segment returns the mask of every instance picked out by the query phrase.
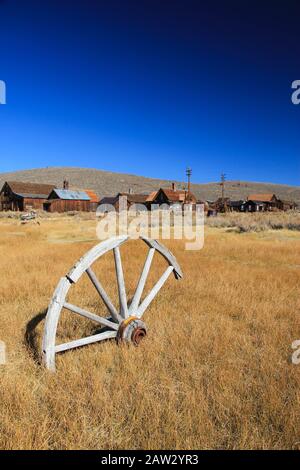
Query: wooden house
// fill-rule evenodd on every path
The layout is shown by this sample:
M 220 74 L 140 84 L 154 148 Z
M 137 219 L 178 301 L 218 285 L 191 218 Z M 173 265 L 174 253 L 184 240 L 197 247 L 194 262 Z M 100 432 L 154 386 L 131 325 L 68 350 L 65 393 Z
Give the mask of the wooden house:
M 44 204 L 44 210 L 51 212 L 57 212 L 80 211 L 84 211 L 86 212 L 91 210 L 90 202 L 90 198 L 86 192 L 77 190 L 61 189 L 53 189 L 50 194 L 47 201 Z
M 48 184 L 30 183 L 11 181 L 4 182 L 4 184 L 0 192 L 0 210 L 5 211 L 11 210 L 12 211 L 27 211 L 32 209 L 36 210 L 43 209 L 43 205 L 47 200 L 50 193 L 55 187 L 55 185 Z
M 267 206 L 266 206 L 265 202 L 259 201 L 247 200 L 244 205 L 244 212 L 263 212 L 267 210 Z
M 90 202 L 89 207 L 89 211 L 92 211 L 96 212 L 97 208 L 99 204 L 100 197 L 96 194 L 94 190 L 90 189 L 83 189 L 76 187 L 71 186 L 68 180 L 64 178 L 63 185 L 63 189 L 66 190 L 70 190 L 73 192 L 75 191 L 84 192 L 88 195 Z
M 143 194 L 125 193 L 120 193 L 119 192 L 118 197 L 122 196 L 126 196 L 127 197 L 128 205 L 129 209 L 132 205 L 137 205 L 141 204 L 142 205 L 146 205 L 148 195 L 147 194 Z
M 149 208 L 153 205 L 160 205 L 165 204 L 171 207 L 175 205 L 181 205 L 188 204 L 194 209 L 197 203 L 197 199 L 193 193 L 189 193 L 185 190 L 177 190 L 174 183 L 173 183 L 171 188 L 160 188 L 158 191 L 150 193 L 145 202 L 150 206 Z
M 264 193 L 262 194 L 252 194 L 248 196 L 247 201 L 251 201 L 251 204 L 247 204 L 247 208 L 251 208 L 252 209 L 247 211 L 251 212 L 256 211 L 273 211 L 279 209 L 279 201 L 276 196 L 275 194 L 269 193 Z M 255 210 L 251 210 L 254 209 L 255 207 Z
M 115 196 L 111 196 L 102 198 L 99 203 L 100 207 L 100 212 L 103 213 L 108 212 L 112 210 L 113 207 L 117 211 L 128 209 L 134 205 L 140 204 L 144 205 L 148 208 L 147 200 L 148 194 L 120 193 Z M 126 207 L 120 207 L 121 197 L 126 197 Z
M 246 201 L 242 200 L 238 200 L 234 201 L 230 200 L 229 207 L 230 205 L 230 210 L 233 212 L 244 212 L 245 210 L 245 205 Z

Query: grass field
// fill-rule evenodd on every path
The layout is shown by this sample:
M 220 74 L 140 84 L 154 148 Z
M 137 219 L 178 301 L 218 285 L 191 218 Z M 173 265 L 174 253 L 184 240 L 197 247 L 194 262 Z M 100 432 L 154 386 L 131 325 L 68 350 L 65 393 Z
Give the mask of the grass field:
M 299 295 L 300 267 L 300 232 L 288 230 L 268 230 L 257 233 L 233 233 L 224 228 L 207 227 L 205 237 L 205 245 L 202 251 L 184 251 L 183 241 L 168 241 L 164 242 L 175 254 L 185 274 L 182 282 L 171 278 L 147 311 L 144 318 L 149 328 L 148 336 L 138 348 L 117 346 L 114 341 L 84 347 L 58 356 L 56 374 L 50 373 L 39 364 L 40 346 L 46 308 L 59 278 L 66 273 L 79 257 L 95 244 L 95 221 L 75 218 L 41 220 L 39 224 L 21 225 L 18 220 L 1 219 L 0 224 L 0 326 L 0 340 L 6 341 L 8 364 L 0 366 L 0 449 L 139 449 L 207 449 L 300 448 L 300 367 L 291 363 L 291 342 L 300 338 Z M 147 249 L 141 242 L 131 241 L 120 249 L 129 269 L 125 271 L 128 295 L 132 296 Z M 64 311 L 58 332 L 59 340 L 75 338 L 94 332 L 95 325 Z M 72 302 L 95 312 L 104 313 L 104 307 L 87 280 L 81 280 L 71 296 Z M 117 296 L 112 257 L 108 255 L 99 261 L 96 272 L 115 301 Z M 164 266 L 160 260 L 155 260 L 148 287 L 156 281 Z

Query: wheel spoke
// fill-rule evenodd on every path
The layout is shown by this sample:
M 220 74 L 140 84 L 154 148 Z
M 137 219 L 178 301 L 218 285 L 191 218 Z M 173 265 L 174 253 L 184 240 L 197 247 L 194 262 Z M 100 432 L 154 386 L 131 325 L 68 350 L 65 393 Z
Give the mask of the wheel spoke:
M 162 287 L 168 278 L 171 273 L 173 272 L 174 268 L 173 266 L 169 266 L 148 295 L 143 301 L 139 307 L 137 311 L 136 316 L 139 318 L 141 318 L 144 312 Z
M 112 317 L 116 322 L 121 323 L 122 321 L 122 317 L 121 317 L 112 303 L 108 295 L 104 289 L 100 282 L 97 278 L 95 274 L 90 267 L 88 268 L 87 268 L 86 272 L 97 291 L 111 314 Z
M 64 303 L 63 307 L 77 314 L 87 318 L 100 324 L 104 326 L 106 326 L 114 330 L 118 330 L 119 326 L 118 324 L 112 322 L 105 318 L 99 316 L 72 304 L 65 302 L 67 303 Z
M 120 309 L 120 313 L 123 318 L 127 318 L 128 316 L 128 310 L 126 293 L 125 286 L 123 271 L 120 252 L 119 247 L 115 247 L 117 248 L 114 248 L 114 256 L 116 269 L 118 288 L 119 295 Z
M 110 332 L 105 332 L 76 340 L 69 342 L 60 344 L 55 346 L 55 351 L 56 353 L 64 351 L 82 346 L 93 343 L 112 338 L 115 338 L 117 334 L 115 331 L 108 331 Z
M 143 291 L 149 272 L 152 262 L 155 251 L 155 249 L 154 248 L 150 248 L 139 280 L 138 283 L 134 296 L 129 309 L 129 315 L 133 315 L 136 310 L 137 310 Z

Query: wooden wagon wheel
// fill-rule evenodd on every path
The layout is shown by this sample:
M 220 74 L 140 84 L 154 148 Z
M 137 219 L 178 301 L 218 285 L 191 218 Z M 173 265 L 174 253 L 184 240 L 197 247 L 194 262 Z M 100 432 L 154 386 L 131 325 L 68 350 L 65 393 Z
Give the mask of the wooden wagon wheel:
M 172 272 L 177 280 L 182 278 L 182 272 L 175 258 L 169 250 L 157 241 L 143 237 L 140 238 L 150 247 L 131 303 L 128 305 L 127 300 L 120 251 L 119 246 L 128 240 L 129 236 L 120 236 L 111 238 L 100 243 L 87 252 L 74 266 L 67 275 L 60 279 L 49 305 L 46 318 L 42 349 L 43 353 L 43 363 L 50 370 L 55 370 L 55 355 L 60 352 L 111 338 L 115 338 L 119 341 L 133 342 L 136 346 L 146 333 L 146 325 L 141 319 L 144 313 Z M 104 332 L 62 344 L 56 344 L 56 334 L 59 318 L 63 307 L 71 312 L 92 320 L 106 328 Z M 109 312 L 109 317 L 104 318 L 67 302 L 66 297 L 71 286 L 77 282 L 85 272 L 103 301 Z M 112 303 L 107 293 L 91 268 L 93 263 L 110 250 L 113 249 L 118 289 L 120 307 L 118 311 Z M 155 251 L 165 258 L 169 265 L 163 274 L 146 297 L 141 301 L 142 296 Z

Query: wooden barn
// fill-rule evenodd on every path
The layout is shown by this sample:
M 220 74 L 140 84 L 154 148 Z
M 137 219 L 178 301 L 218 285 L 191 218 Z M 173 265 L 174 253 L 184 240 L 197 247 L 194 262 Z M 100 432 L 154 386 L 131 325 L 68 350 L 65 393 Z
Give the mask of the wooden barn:
M 59 212 L 57 213 L 72 211 L 84 211 L 86 212 L 91 210 L 90 199 L 88 195 L 85 191 L 62 189 L 53 189 L 50 194 L 47 201 L 44 204 L 44 210 L 51 212 Z
M 34 183 L 30 183 L 11 181 L 4 182 L 4 184 L 0 192 L 0 210 L 5 211 L 11 210 L 12 211 L 27 211 L 33 209 L 35 210 L 42 209 L 44 204 L 47 200 L 50 193 L 55 187 L 55 185 Z
M 68 179 L 64 179 L 63 184 L 63 190 L 71 190 L 72 192 L 77 191 L 83 192 L 87 194 L 90 200 L 89 211 L 94 211 L 95 213 L 99 204 L 99 196 L 91 189 L 83 189 L 76 187 L 74 187 L 70 186 Z

